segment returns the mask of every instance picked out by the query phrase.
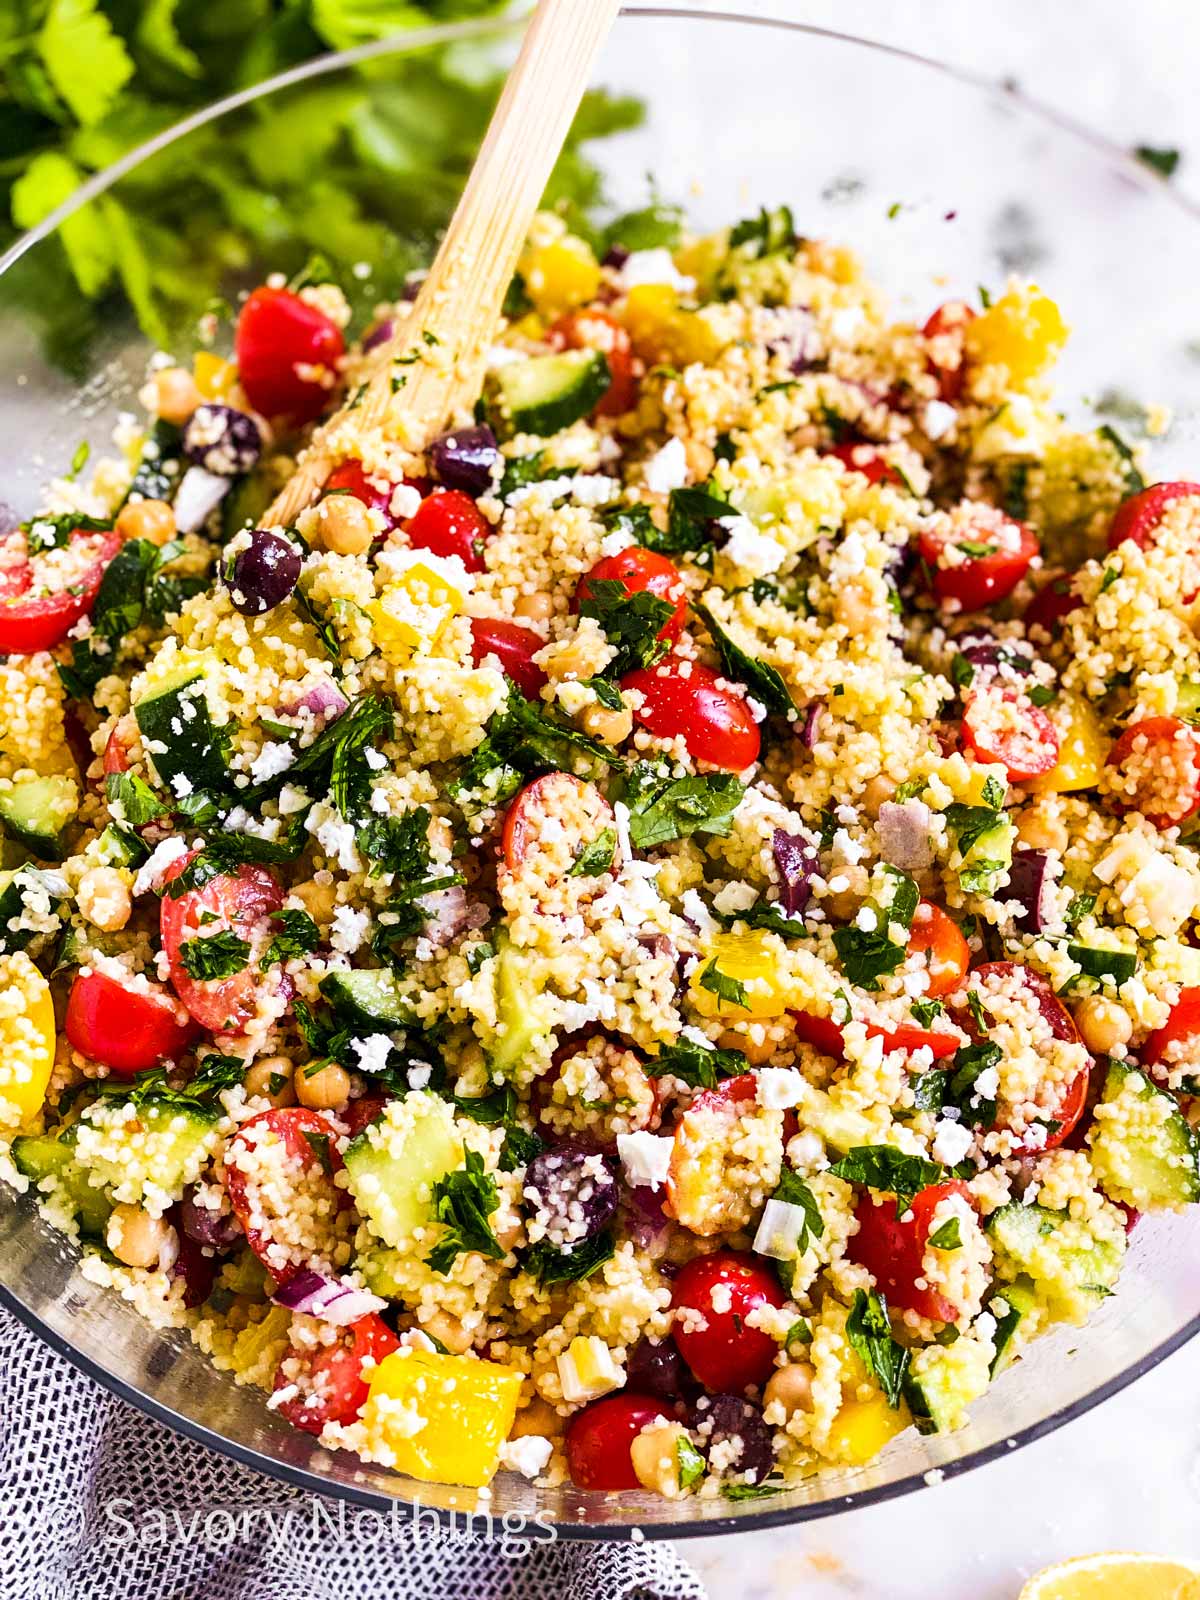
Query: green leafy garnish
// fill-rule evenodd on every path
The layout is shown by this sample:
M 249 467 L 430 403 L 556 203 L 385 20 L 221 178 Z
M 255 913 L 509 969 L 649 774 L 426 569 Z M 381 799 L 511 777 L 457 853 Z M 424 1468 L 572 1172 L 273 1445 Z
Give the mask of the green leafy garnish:
M 629 826 L 631 843 L 638 849 L 650 849 L 696 833 L 725 837 L 730 832 L 734 815 L 745 793 L 745 786 L 732 774 L 716 773 L 673 779 L 664 775 L 651 764 L 643 763 L 633 769 L 626 779 L 623 799 L 630 811 Z
M 751 1066 L 747 1058 L 741 1051 L 701 1045 L 698 1041 L 679 1037 L 673 1044 L 663 1046 L 658 1055 L 647 1059 L 644 1064 L 645 1073 L 654 1079 L 669 1074 L 696 1089 L 713 1089 L 721 1080 L 745 1074 Z
M 721 1003 L 743 1008 L 746 1006 L 746 994 L 744 982 L 720 971 L 714 958 L 704 967 L 699 979 L 699 986 L 715 995 Z
M 1178 149 L 1169 147 L 1156 147 L 1143 144 L 1135 146 L 1133 153 L 1137 160 L 1167 180 L 1173 176 L 1181 160 L 1181 153 Z
M 227 978 L 244 969 L 249 961 L 250 944 L 231 930 L 222 930 L 210 935 L 203 935 L 182 943 L 179 948 L 179 960 L 188 974 L 198 981 L 212 981 Z
M 705 1458 L 695 1447 L 686 1435 L 680 1435 L 676 1443 L 677 1482 L 680 1488 L 687 1488 L 703 1477 L 707 1469 Z
M 803 1253 L 808 1247 L 810 1240 L 822 1238 L 825 1232 L 823 1219 L 815 1197 L 807 1183 L 792 1168 L 784 1167 L 780 1180 L 772 1196 L 774 1200 L 798 1207 L 803 1212 L 804 1220 L 798 1240 L 798 1252 Z
M 617 840 L 616 831 L 611 828 L 605 828 L 593 842 L 582 849 L 567 872 L 567 876 L 597 876 L 610 870 L 613 864 Z
M 356 842 L 360 850 L 373 864 L 372 872 L 386 872 L 392 874 L 392 892 L 400 900 L 411 900 L 464 882 L 462 874 L 455 869 L 435 868 L 432 862 L 428 832 L 431 818 L 427 807 L 421 806 L 397 818 L 372 816 L 356 833 Z
M 940 1165 L 885 1145 L 855 1146 L 830 1169 L 833 1174 L 850 1183 L 895 1195 L 897 1203 L 897 1216 L 902 1215 L 915 1195 L 925 1188 L 944 1179 L 944 1170 Z
M 234 832 L 219 834 L 208 841 L 197 855 L 173 878 L 164 887 L 169 898 L 177 899 L 192 890 L 201 888 L 215 877 L 234 872 L 243 864 L 274 864 L 295 859 L 301 852 L 304 841 L 300 838 L 277 841 L 263 839 L 251 834 Z
M 1125 478 L 1127 493 L 1132 494 L 1141 492 L 1145 487 L 1145 480 L 1137 465 L 1133 450 L 1110 424 L 1103 424 L 1097 430 L 1098 436 L 1110 445 L 1119 458 Z
M 944 1002 L 940 999 L 917 999 L 910 1004 L 910 1012 L 916 1022 L 923 1028 L 929 1028 L 933 1020 L 945 1012 Z
M 114 772 L 106 775 L 105 790 L 109 806 L 130 827 L 137 828 L 166 815 L 168 810 L 149 785 L 137 775 L 126 772 Z
M 792 210 L 784 204 L 774 209 L 762 208 L 757 216 L 741 220 L 732 229 L 729 236 L 729 247 L 734 250 L 740 250 L 753 260 L 769 255 L 789 251 L 795 246 L 796 232 Z
M 985 1041 L 961 1047 L 954 1056 L 947 1079 L 947 1102 L 961 1109 L 964 1121 L 976 1126 L 989 1127 L 996 1121 L 996 1099 L 978 1095 L 975 1091 L 976 1082 L 982 1073 L 999 1065 L 1003 1055 L 1000 1046 L 993 1042 Z
M 499 1207 L 500 1199 L 495 1180 L 484 1171 L 483 1159 L 477 1152 L 467 1151 L 464 1166 L 438 1180 L 433 1187 L 434 1216 L 447 1228 L 447 1235 L 433 1249 L 425 1259 L 434 1271 L 445 1274 L 460 1253 L 475 1251 L 494 1259 L 503 1259 L 505 1253 L 496 1238 L 488 1219 Z
M 714 525 L 717 520 L 733 514 L 733 508 L 718 485 L 711 482 L 705 485 L 671 490 L 668 499 L 668 526 L 665 532 L 655 526 L 646 508 L 639 508 L 647 513 L 630 529 L 641 545 L 672 556 L 689 556 L 701 566 L 711 566 L 716 540 Z
M 667 654 L 670 645 L 659 633 L 674 613 L 671 603 L 645 590 L 630 592 L 621 581 L 614 579 L 588 580 L 586 596 L 579 603 L 579 615 L 598 621 L 616 654 L 606 670 L 616 678 L 634 670 L 652 666 Z
M 581 1281 L 591 1276 L 613 1256 L 615 1247 L 612 1235 L 606 1230 L 579 1244 L 572 1250 L 558 1249 L 543 1241 L 529 1248 L 525 1253 L 523 1265 L 544 1286 Z
M 846 1322 L 846 1333 L 851 1345 L 869 1372 L 876 1378 L 892 1409 L 898 1409 L 911 1354 L 896 1342 L 892 1334 L 885 1298 L 876 1291 L 867 1292 L 861 1289 L 856 1291 L 852 1308 Z
M 320 934 L 316 923 L 306 911 L 294 909 L 282 909 L 271 914 L 271 920 L 279 924 L 279 931 L 273 938 L 260 962 L 260 969 L 264 971 L 273 965 L 315 951 L 320 943 Z
M 948 1219 L 928 1235 L 927 1244 L 937 1249 L 949 1252 L 961 1248 L 962 1243 L 959 1217 L 955 1216 Z
M 759 660 L 741 647 L 715 618 L 710 608 L 699 603 L 695 608 L 703 618 L 717 647 L 726 676 L 745 685 L 769 712 L 794 718 L 797 709 L 785 682 L 778 670 Z

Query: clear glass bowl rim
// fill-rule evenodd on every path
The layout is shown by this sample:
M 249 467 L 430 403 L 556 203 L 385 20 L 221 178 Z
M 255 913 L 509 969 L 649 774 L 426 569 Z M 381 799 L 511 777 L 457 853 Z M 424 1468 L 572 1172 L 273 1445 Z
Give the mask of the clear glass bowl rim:
M 323 55 L 204 107 L 140 145 L 93 177 L 0 255 L 0 277 L 35 245 L 52 235 L 62 222 L 160 150 L 224 115 L 288 87 L 371 60 L 449 44 L 520 35 L 525 18 L 485 19 L 423 28 L 349 50 Z M 858 35 L 786 19 L 744 13 L 634 4 L 622 6 L 621 18 L 708 24 L 736 24 L 777 32 L 803 34 L 865 49 L 917 65 L 1010 103 L 1102 157 L 1140 187 L 1151 188 L 1190 219 L 1200 219 L 1200 205 L 1148 170 L 1127 151 L 1093 129 L 1008 83 L 946 63 L 936 58 Z M 0 1304 L 62 1357 L 109 1391 L 171 1429 L 246 1466 L 315 1495 L 338 1498 L 375 1511 L 389 1511 L 395 1498 L 276 1460 L 176 1412 L 99 1365 L 50 1328 L 6 1286 L 0 1282 Z M 892 1482 L 807 1503 L 772 1507 L 688 1523 L 641 1521 L 638 1526 L 570 1521 L 548 1523 L 562 1540 L 625 1541 L 634 1537 L 676 1540 L 797 1524 L 891 1500 L 928 1486 L 925 1474 L 911 1473 Z M 1200 1334 L 1200 1312 L 1122 1372 L 1066 1406 L 939 1469 L 945 1478 L 958 1476 L 1055 1432 L 1123 1390 Z M 422 1511 L 453 1527 L 458 1514 L 422 1503 Z

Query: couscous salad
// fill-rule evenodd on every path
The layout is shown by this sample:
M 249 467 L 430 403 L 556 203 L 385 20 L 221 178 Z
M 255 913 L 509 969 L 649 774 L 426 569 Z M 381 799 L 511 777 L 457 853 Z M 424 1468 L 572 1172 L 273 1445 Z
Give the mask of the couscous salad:
M 1144 483 L 1144 463 L 1112 429 L 1076 431 L 1057 414 L 1047 376 L 1068 334 L 1056 303 L 1026 282 L 897 323 L 847 251 L 799 234 L 784 208 L 678 245 L 596 255 L 551 215 L 534 227 L 475 413 L 418 457 L 357 430 L 353 402 L 405 304 L 351 340 L 346 300 L 333 284 L 267 281 L 240 304 L 230 357 L 157 358 L 114 458 L 51 485 L 43 512 L 0 533 L 0 1116 L 4 1177 L 79 1241 L 85 1272 L 196 1342 L 291 1425 L 418 1479 L 483 1487 L 500 1468 L 586 1489 L 747 1498 L 874 1457 L 904 1430 L 948 1431 L 1043 1331 L 1086 1319 L 1114 1291 L 1143 1214 L 1196 1202 L 1200 1047 L 1200 727 L 1200 483 Z M 288 527 L 259 523 L 315 419 L 348 401 L 324 497 Z M 442 352 L 417 325 L 391 383 Z

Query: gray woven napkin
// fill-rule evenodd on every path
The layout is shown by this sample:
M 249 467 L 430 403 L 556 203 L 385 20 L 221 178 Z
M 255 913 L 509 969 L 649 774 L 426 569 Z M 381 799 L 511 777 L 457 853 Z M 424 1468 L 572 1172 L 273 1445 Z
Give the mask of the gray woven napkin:
M 373 1515 L 342 1507 L 339 1529 L 339 1502 L 313 1497 L 269 1479 L 189 1441 L 128 1406 L 84 1376 L 6 1313 L 0 1310 L 0 1597 L 4 1600 L 357 1600 L 632 1600 L 705 1600 L 695 1573 L 666 1545 L 544 1543 L 533 1546 L 448 1535 L 425 1527 L 418 1538 L 406 1524 L 394 1532 Z

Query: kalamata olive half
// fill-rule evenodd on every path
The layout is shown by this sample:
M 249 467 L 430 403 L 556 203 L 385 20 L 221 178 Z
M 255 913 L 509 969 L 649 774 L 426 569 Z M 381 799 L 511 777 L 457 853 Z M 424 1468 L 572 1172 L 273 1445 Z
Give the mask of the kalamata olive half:
M 695 1406 L 695 1428 L 712 1467 L 718 1468 L 725 1475 L 737 1476 L 756 1483 L 761 1482 L 772 1470 L 774 1463 L 773 1434 L 764 1420 L 760 1409 L 736 1394 L 723 1394 L 712 1397 L 700 1397 Z M 732 1447 L 718 1450 L 721 1445 Z
M 626 1386 L 631 1391 L 643 1393 L 667 1400 L 677 1399 L 696 1390 L 697 1386 L 687 1370 L 672 1339 L 668 1338 L 659 1343 L 644 1337 L 633 1349 L 628 1358 L 626 1372 Z
M 179 1206 L 178 1218 L 182 1232 L 197 1243 L 220 1251 L 227 1249 L 243 1236 L 242 1228 L 232 1211 L 218 1211 L 198 1203 L 195 1185 L 185 1190 Z
M 599 1233 L 613 1216 L 618 1204 L 618 1183 L 608 1157 L 574 1144 L 565 1144 L 536 1155 L 525 1171 L 524 1193 L 541 1238 L 556 1248 L 570 1250 Z
M 188 423 L 183 436 L 182 449 L 189 460 L 218 476 L 235 477 L 250 471 L 257 463 L 262 451 L 262 434 L 253 417 L 230 406 L 206 403 L 198 406 Z
M 282 603 L 295 589 L 303 561 L 298 550 L 287 539 L 269 530 L 255 529 L 250 534 L 250 543 L 235 556 L 228 581 L 232 601 L 236 609 L 248 616 L 261 615 Z
M 495 477 L 494 469 L 500 460 L 500 453 L 493 430 L 486 423 L 454 430 L 435 440 L 429 448 L 430 463 L 439 482 L 446 487 L 463 491 L 476 498 L 492 489 Z

